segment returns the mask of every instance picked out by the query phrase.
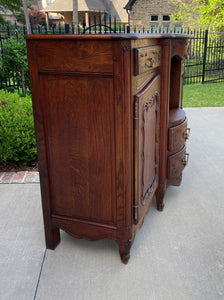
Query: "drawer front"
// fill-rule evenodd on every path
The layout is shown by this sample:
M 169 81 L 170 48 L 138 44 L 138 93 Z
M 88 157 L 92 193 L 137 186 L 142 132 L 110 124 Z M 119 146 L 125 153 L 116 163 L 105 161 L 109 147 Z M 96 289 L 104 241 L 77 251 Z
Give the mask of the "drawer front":
M 187 138 L 188 138 L 187 119 L 187 117 L 184 122 L 177 126 L 169 128 L 168 135 L 168 150 L 171 152 L 182 148 L 185 143 Z
M 32 51 L 36 51 L 36 56 L 37 60 L 38 68 L 40 72 L 54 72 L 65 73 L 70 72 L 101 73 L 113 73 L 113 66 L 112 47 L 110 41 L 95 41 L 63 40 L 41 40 L 39 41 L 29 41 L 32 47 Z
M 180 175 L 184 168 L 187 164 L 188 159 L 188 155 L 186 152 L 186 146 L 184 146 L 182 150 L 175 154 L 170 156 L 168 156 L 168 169 L 167 171 L 168 179 L 172 178 L 177 177 Z
M 146 72 L 151 71 L 155 68 L 159 67 L 160 66 L 161 52 L 161 47 L 159 46 L 151 46 L 149 47 L 139 48 L 135 49 L 135 76 L 142 74 Z

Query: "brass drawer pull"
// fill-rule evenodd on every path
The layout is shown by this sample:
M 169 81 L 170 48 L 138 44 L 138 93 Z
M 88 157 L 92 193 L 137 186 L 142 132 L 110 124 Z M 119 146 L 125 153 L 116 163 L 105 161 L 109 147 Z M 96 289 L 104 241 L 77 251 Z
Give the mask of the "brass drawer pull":
M 182 160 L 183 165 L 186 166 L 188 163 L 189 157 L 189 153 L 185 153 L 185 155 L 183 159 Z
M 190 128 L 188 128 L 183 132 L 183 136 L 185 139 L 189 139 L 190 133 Z
M 154 67 L 153 66 L 153 58 L 151 57 L 147 59 L 145 65 L 145 67 L 150 68 Z

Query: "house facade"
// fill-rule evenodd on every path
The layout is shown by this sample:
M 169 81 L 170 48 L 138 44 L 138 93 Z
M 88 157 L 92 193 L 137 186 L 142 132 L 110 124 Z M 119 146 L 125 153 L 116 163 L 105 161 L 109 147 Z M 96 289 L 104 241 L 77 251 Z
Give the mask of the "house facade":
M 174 2 L 179 3 L 193 3 L 189 0 L 175 0 L 177 1 L 169 0 L 130 0 L 125 7 L 129 15 L 129 22 L 132 31 L 136 27 L 136 30 L 141 29 L 143 27 L 153 33 L 158 32 L 160 27 L 162 32 L 169 33 L 171 30 L 177 32 L 181 31 L 183 24 L 181 21 L 176 21 L 172 20 L 171 15 L 178 12 L 178 9 Z
M 117 24 L 128 24 L 128 16 L 127 11 L 123 8 L 127 4 L 127 0 L 111 0 L 113 1 L 105 0 L 78 0 L 78 13 L 79 23 L 83 23 L 84 20 L 87 27 L 89 22 L 88 15 L 90 13 L 92 20 L 94 12 L 97 14 L 97 20 L 99 16 L 99 12 L 110 14 L 112 18 L 116 17 Z M 41 10 L 48 15 L 54 13 L 62 15 L 63 19 L 63 23 L 67 23 L 72 24 L 73 2 L 72 0 L 55 0 Z M 48 0 L 43 0 L 46 1 Z
M 4 20 L 9 22 L 13 23 L 17 20 L 16 19 L 11 11 L 7 10 L 3 10 L 5 11 L 0 11 L 0 15 L 2 16 Z

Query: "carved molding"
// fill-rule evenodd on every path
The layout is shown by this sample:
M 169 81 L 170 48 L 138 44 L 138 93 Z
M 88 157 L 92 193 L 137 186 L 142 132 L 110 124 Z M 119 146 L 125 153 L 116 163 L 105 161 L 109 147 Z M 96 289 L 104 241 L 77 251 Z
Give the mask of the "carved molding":
M 123 52 L 130 52 L 131 50 L 131 46 L 129 41 L 122 41 L 121 44 L 120 43 Z
M 173 41 L 172 50 L 172 57 L 175 56 L 180 58 L 181 60 L 186 59 L 187 59 L 189 55 L 188 56 L 190 41 L 189 39 L 185 40 L 178 40 L 178 39 Z
M 138 106 L 139 106 L 137 101 L 135 101 L 134 110 L 134 119 L 137 120 L 139 119 L 139 111 Z
M 159 76 L 158 74 L 147 88 L 135 96 L 134 109 L 133 116 L 134 114 L 134 192 L 134 220 L 135 224 L 139 224 L 138 222 L 141 220 L 142 214 L 147 209 L 158 184 L 158 174 L 159 146 L 158 140 L 159 138 L 159 93 L 160 85 Z
M 142 151 L 141 155 L 142 161 L 142 172 L 141 176 L 142 186 L 142 190 L 141 201 L 143 205 L 148 197 L 150 196 L 153 191 L 157 181 L 157 174 L 158 170 L 157 169 L 158 161 L 154 162 L 156 163 L 156 176 L 153 182 L 150 187 L 148 187 L 144 195 L 144 188 L 146 183 L 144 181 L 145 161 L 145 143 L 146 139 L 145 132 L 145 123 L 146 119 L 145 114 L 149 112 L 149 109 L 153 108 L 155 105 L 155 112 L 157 115 L 159 98 L 159 93 L 156 91 L 152 96 L 152 97 L 146 100 L 143 104 L 142 111 L 143 109 L 142 118 L 142 123 L 141 127 L 142 131 Z M 155 134 L 155 139 L 156 137 L 155 144 L 155 153 L 157 150 L 157 146 L 158 142 L 157 138 L 158 138 L 157 134 Z M 158 123 L 158 116 L 156 116 L 156 131 L 157 133 Z M 158 160 L 158 155 L 155 155 L 155 159 Z
M 151 69 L 151 70 L 147 72 L 137 76 L 133 77 L 133 95 L 136 95 L 139 91 L 143 90 L 144 87 L 151 81 L 153 77 L 155 77 L 158 72 L 156 69 Z

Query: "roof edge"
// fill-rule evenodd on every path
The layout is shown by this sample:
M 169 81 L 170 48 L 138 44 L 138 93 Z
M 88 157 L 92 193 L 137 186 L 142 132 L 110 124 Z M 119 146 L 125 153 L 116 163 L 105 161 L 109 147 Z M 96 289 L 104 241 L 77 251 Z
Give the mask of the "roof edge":
M 132 7 L 136 1 L 137 0 L 129 0 L 129 1 L 124 8 L 124 9 L 128 10 L 132 10 Z

